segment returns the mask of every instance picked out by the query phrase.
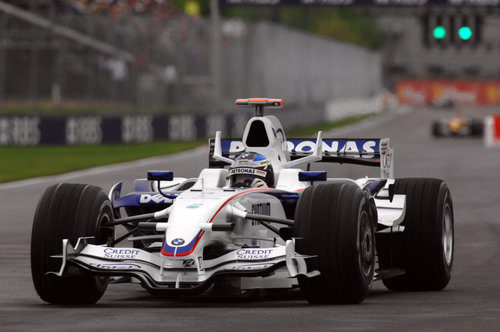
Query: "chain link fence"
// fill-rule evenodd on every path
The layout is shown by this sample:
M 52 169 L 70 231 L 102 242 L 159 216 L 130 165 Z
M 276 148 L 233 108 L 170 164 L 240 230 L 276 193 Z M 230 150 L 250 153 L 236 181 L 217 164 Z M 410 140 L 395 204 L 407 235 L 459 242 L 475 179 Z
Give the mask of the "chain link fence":
M 4 10 L 0 11 L 0 113 L 10 114 L 22 111 L 26 114 L 39 114 L 41 109 L 55 109 L 62 114 L 78 112 L 85 114 L 102 114 L 186 112 L 201 114 L 218 113 L 231 110 L 236 97 L 263 96 L 283 98 L 291 108 L 312 113 L 311 117 L 304 117 L 297 113 L 293 122 L 321 121 L 327 100 L 370 96 L 379 92 L 381 79 L 381 58 L 379 54 L 359 47 L 322 38 L 268 23 L 244 23 L 238 20 L 227 20 L 220 23 L 221 45 L 212 44 L 210 20 L 179 14 L 165 17 L 160 15 L 93 15 L 60 11 L 51 6 L 41 8 L 30 8 L 18 9 L 29 16 L 23 17 Z M 220 94 L 214 93 L 214 83 L 210 56 L 212 47 L 220 47 Z

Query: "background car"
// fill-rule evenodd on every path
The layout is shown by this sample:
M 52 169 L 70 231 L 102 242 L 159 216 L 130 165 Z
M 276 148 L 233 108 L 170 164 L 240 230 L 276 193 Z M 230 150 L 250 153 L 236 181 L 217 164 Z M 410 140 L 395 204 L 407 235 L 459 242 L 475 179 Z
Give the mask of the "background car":
M 484 127 L 483 120 L 475 118 L 471 118 L 460 116 L 454 116 L 456 117 L 445 119 L 437 120 L 432 123 L 431 132 L 434 137 L 483 137 Z

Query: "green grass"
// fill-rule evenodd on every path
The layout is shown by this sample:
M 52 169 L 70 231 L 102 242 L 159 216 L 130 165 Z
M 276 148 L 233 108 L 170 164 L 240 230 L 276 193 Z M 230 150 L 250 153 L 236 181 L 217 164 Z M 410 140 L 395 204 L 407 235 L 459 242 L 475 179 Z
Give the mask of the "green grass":
M 188 142 L 160 142 L 120 145 L 92 145 L 70 146 L 46 146 L 30 147 L 8 146 L 0 147 L 0 182 L 5 182 L 41 176 L 58 174 L 103 165 L 140 159 L 160 155 L 169 154 L 191 149 L 207 143 L 206 139 Z
M 112 145 L 51 146 L 24 147 L 14 146 L 0 146 L 0 183 L 24 179 L 34 177 L 59 174 L 97 166 L 135 160 L 155 156 L 169 154 L 191 149 L 207 143 L 206 139 L 187 142 L 157 142 L 134 144 Z M 364 115 L 348 117 L 334 122 L 318 124 L 313 126 L 293 128 L 287 132 L 287 137 L 312 137 L 319 130 L 325 131 L 350 125 L 368 118 L 374 117 L 376 112 Z

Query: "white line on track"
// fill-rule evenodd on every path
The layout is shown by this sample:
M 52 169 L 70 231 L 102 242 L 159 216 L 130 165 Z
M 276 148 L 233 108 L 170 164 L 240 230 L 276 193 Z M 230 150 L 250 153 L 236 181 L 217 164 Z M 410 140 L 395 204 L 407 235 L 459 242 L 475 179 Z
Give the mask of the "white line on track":
M 207 146 L 203 146 L 195 149 L 170 155 L 155 157 L 144 159 L 121 163 L 96 167 L 62 174 L 57 175 L 40 177 L 17 181 L 7 183 L 0 185 L 0 190 L 12 189 L 51 182 L 61 182 L 80 177 L 119 171 L 137 167 L 144 167 L 151 164 L 172 162 L 192 157 L 195 154 L 200 154 L 207 151 Z

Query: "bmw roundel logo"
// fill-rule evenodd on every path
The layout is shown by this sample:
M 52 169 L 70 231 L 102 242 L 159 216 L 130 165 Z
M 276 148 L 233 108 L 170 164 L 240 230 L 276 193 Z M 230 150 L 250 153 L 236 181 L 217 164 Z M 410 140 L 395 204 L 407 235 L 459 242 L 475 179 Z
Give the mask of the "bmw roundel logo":
M 171 241 L 171 243 L 172 245 L 179 246 L 185 243 L 184 239 L 180 238 L 177 238 Z

